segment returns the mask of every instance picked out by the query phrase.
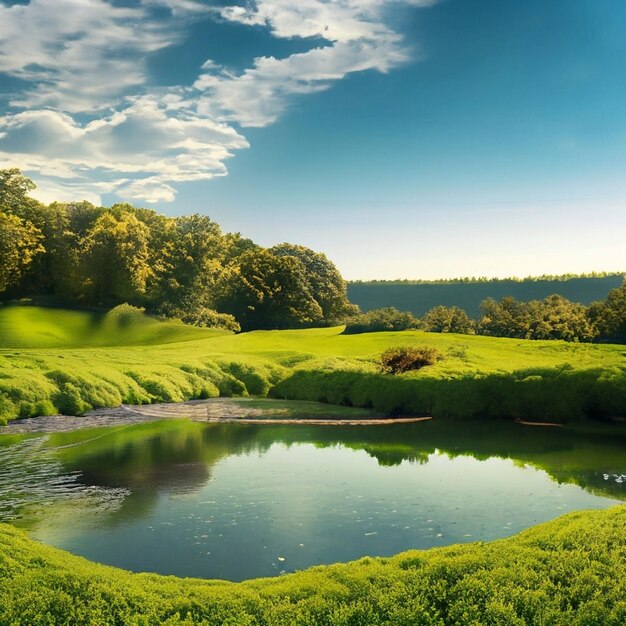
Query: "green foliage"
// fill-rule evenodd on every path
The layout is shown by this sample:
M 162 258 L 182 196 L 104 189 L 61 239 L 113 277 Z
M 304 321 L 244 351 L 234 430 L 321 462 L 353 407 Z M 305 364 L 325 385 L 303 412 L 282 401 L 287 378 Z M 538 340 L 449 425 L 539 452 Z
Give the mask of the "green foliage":
M 16 168 L 0 169 L 0 209 L 12 212 L 20 209 L 23 205 L 28 203 L 30 199 L 28 197 L 29 192 L 35 189 L 35 184 L 29 179 L 21 174 L 20 170 Z
M 209 308 L 198 306 L 188 309 L 180 308 L 169 304 L 165 304 L 159 308 L 160 314 L 165 317 L 178 319 L 187 324 L 204 328 L 212 328 L 225 330 L 235 332 L 240 332 L 241 328 L 234 316 L 226 313 L 221 313 Z
M 590 307 L 588 315 L 591 322 L 597 330 L 598 334 L 597 340 L 603 342 L 626 344 L 626 282 L 621 286 L 611 291 L 607 297 L 606 301 L 593 303 Z
M 490 298 L 482 303 L 483 316 L 479 326 L 479 333 L 487 335 L 539 340 L 548 339 L 559 339 L 567 341 L 593 341 L 596 331 L 590 321 L 585 306 L 571 302 L 561 296 L 554 294 L 541 301 L 519 302 L 509 296 L 498 302 Z
M 337 324 L 342 322 L 359 310 L 347 300 L 347 284 L 333 263 L 323 254 L 317 253 L 310 249 L 302 246 L 284 243 L 269 249 L 272 254 L 282 257 L 289 256 L 300 260 L 304 267 L 305 275 L 311 295 L 322 310 L 322 317 L 326 324 Z
M 0 526 L 0 623 L 21 626 L 102 624 L 155 625 L 207 625 L 212 624 L 289 626 L 293 624 L 325 624 L 332 626 L 383 624 L 405 625 L 490 624 L 508 626 L 517 624 L 622 625 L 626 619 L 626 550 L 623 539 L 626 528 L 626 512 L 622 506 L 607 510 L 572 513 L 504 540 L 406 552 L 390 558 L 364 558 L 351 563 L 316 567 L 282 577 L 233 583 L 138 574 L 96 564 L 28 539 L 24 533 L 6 525 Z
M 415 375 L 395 377 L 355 370 L 341 371 L 299 370 L 281 381 L 269 392 L 272 397 L 299 400 L 313 400 L 359 407 L 372 408 L 381 413 L 424 416 L 447 419 L 528 419 L 565 423 L 587 419 L 606 419 L 626 415 L 626 370 L 615 370 L 612 374 L 602 369 L 576 371 L 567 367 L 548 369 L 531 369 L 481 375 L 469 374 L 448 378 L 437 378 L 422 371 Z
M 102 214 L 97 220 L 84 239 L 84 255 L 82 259 L 82 271 L 85 279 L 84 283 L 92 302 L 101 303 L 108 300 L 140 302 L 146 291 L 148 279 L 152 272 L 148 261 L 149 257 L 148 244 L 150 232 L 147 226 L 130 212 L 112 210 Z
M 218 308 L 233 315 L 239 322 L 243 330 L 260 329 L 279 329 L 317 325 L 321 324 L 324 320 L 322 308 L 314 298 L 304 265 L 300 259 L 294 256 L 277 256 L 269 250 L 260 249 L 244 252 L 237 260 L 237 264 L 225 278 L 217 297 Z
M 430 332 L 452 333 L 465 334 L 474 334 L 475 330 L 475 325 L 464 310 L 456 306 L 450 307 L 440 305 L 433 308 L 425 314 L 421 321 L 423 329 Z
M 376 310 L 354 316 L 349 319 L 344 330 L 344 334 L 355 334 L 386 331 L 399 331 L 420 328 L 420 322 L 411 313 L 403 312 L 391 307 Z
M 0 212 L 0 292 L 4 291 L 10 286 L 19 282 L 21 278 L 36 257 L 44 251 L 41 241 L 42 237 L 40 232 L 36 227 L 14 215 Z
M 381 372 L 391 374 L 398 374 L 421 369 L 426 366 L 433 365 L 437 362 L 443 359 L 443 355 L 435 348 L 431 347 L 394 347 L 386 349 L 380 357 Z

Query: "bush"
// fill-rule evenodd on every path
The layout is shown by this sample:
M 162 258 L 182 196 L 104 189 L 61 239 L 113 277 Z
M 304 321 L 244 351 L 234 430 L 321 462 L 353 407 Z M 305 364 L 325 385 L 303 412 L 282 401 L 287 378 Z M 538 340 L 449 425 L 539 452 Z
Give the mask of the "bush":
M 128 328 L 134 325 L 139 325 L 145 323 L 146 319 L 144 308 L 136 307 L 127 303 L 123 303 L 111 309 L 106 315 L 104 319 L 104 324 L 112 330 Z
M 420 321 L 409 312 L 402 312 L 392 307 L 375 310 L 355 316 L 349 320 L 342 334 L 355 334 L 371 332 L 392 331 L 400 331 L 420 328 Z
M 430 332 L 468 334 L 475 334 L 475 323 L 469 317 L 465 310 L 455 306 L 449 307 L 441 305 L 430 309 L 422 319 L 423 330 Z
M 185 308 L 178 307 L 168 303 L 164 303 L 157 310 L 158 314 L 166 318 L 171 318 L 178 319 L 187 324 L 200 327 L 213 328 L 221 329 L 236 332 L 240 332 L 241 328 L 234 316 L 226 313 L 220 313 L 207 307 L 200 306 Z
M 398 374 L 422 368 L 434 364 L 444 357 L 437 349 L 430 347 L 396 347 L 385 350 L 381 355 L 380 360 L 381 370 L 383 373 Z

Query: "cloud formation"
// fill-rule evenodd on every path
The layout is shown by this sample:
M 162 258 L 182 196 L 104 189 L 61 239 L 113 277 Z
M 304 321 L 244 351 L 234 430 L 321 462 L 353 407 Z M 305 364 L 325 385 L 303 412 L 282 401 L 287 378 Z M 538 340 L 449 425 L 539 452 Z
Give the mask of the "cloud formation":
M 387 72 L 415 56 L 415 52 L 386 24 L 387 11 L 400 4 L 418 6 L 432 5 L 431 0 L 261 0 L 241 6 L 216 7 L 199 0 L 142 0 L 130 8 L 100 0 L 31 0 L 28 4 L 0 5 L 0 73 L 19 79 L 22 88 L 11 95 L 0 121 L 0 160 L 47 178 L 41 196 L 49 195 L 49 189 L 95 198 L 102 193 L 113 193 L 122 198 L 150 202 L 173 201 L 177 182 L 204 180 L 227 174 L 225 162 L 236 151 L 249 145 L 237 127 L 262 127 L 274 123 L 295 97 L 324 90 L 348 74 L 368 70 Z M 152 54 L 183 40 L 187 24 L 208 18 L 269 30 L 274 37 L 311 40 L 311 49 L 282 58 L 258 55 L 243 72 L 235 73 L 207 59 L 193 85 L 165 89 L 151 87 L 145 64 Z

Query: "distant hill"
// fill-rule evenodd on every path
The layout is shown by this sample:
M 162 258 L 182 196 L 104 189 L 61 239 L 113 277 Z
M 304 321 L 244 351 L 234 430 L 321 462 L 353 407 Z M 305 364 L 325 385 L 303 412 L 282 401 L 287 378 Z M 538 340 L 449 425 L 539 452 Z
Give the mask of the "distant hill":
M 392 307 L 421 316 L 433 307 L 440 305 L 462 307 L 471 317 L 478 317 L 480 313 L 480 303 L 487 298 L 501 299 L 506 296 L 511 296 L 521 301 L 542 299 L 552 294 L 559 294 L 572 301 L 587 305 L 594 301 L 605 299 L 610 290 L 620 286 L 624 280 L 623 272 L 605 275 L 549 277 L 518 279 L 466 279 L 434 281 L 383 281 L 351 282 L 348 286 L 348 294 L 350 301 L 358 305 L 364 312 L 383 307 Z

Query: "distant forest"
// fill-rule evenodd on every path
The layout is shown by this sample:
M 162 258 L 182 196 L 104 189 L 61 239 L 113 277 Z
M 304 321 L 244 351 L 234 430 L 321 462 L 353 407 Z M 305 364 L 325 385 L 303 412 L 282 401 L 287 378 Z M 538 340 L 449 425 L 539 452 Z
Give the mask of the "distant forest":
M 588 305 L 595 301 L 604 300 L 610 291 L 621 286 L 625 277 L 623 273 L 602 273 L 582 275 L 572 275 L 529 277 L 524 279 L 512 278 L 503 279 L 471 278 L 448 279 L 429 281 L 356 281 L 348 283 L 348 298 L 364 312 L 387 307 L 393 307 L 420 317 L 436 306 L 458 307 L 466 311 L 469 316 L 476 319 L 480 318 L 482 314 L 481 304 L 487 299 L 499 300 L 506 297 L 512 297 L 519 301 L 542 300 L 556 293 L 573 302 Z

